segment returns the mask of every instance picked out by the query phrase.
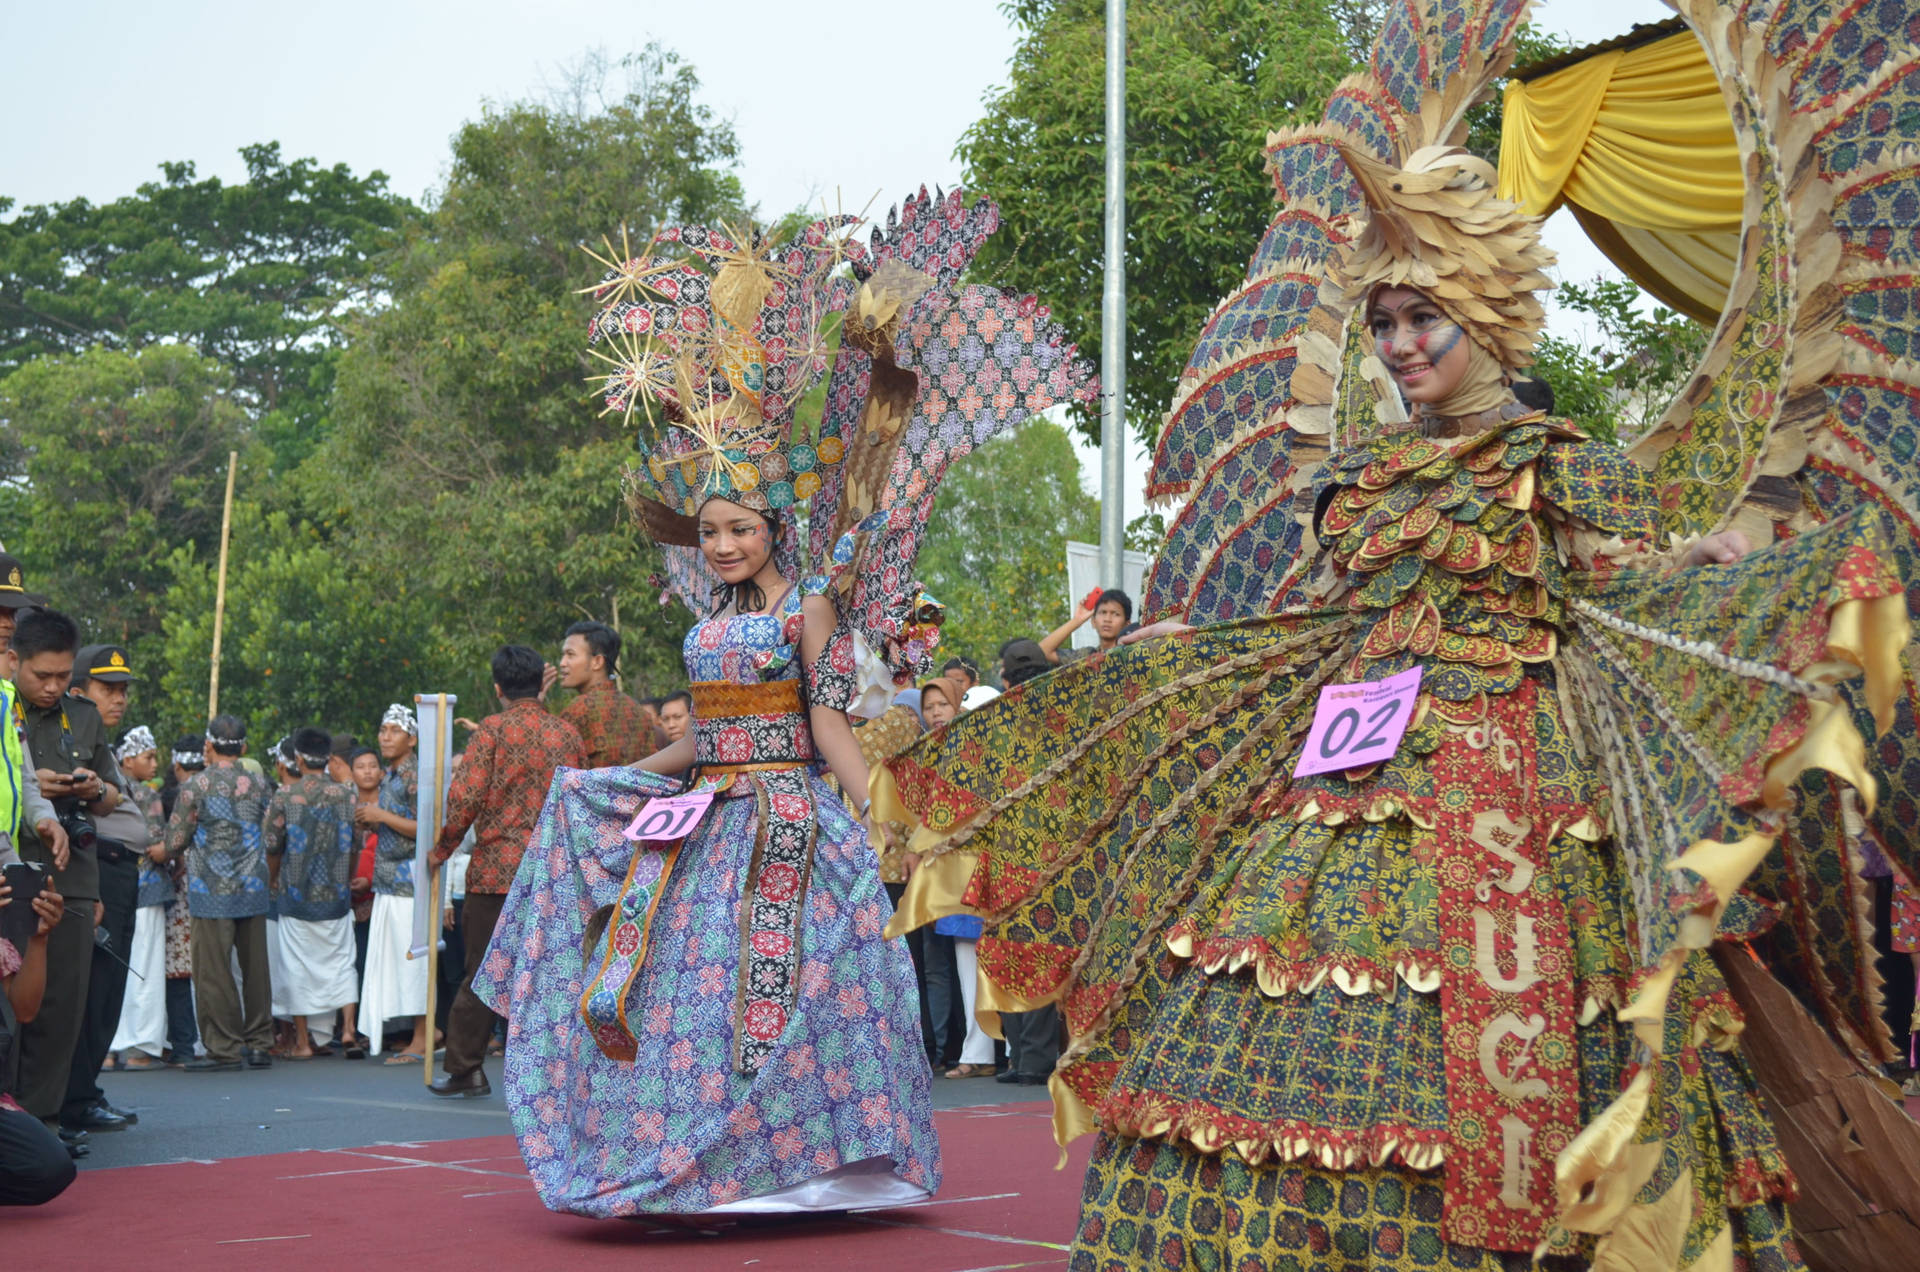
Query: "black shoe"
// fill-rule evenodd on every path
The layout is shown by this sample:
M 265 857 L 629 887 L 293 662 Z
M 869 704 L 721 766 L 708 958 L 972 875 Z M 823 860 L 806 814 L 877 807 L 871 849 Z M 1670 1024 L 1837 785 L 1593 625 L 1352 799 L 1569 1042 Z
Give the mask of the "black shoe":
M 71 1160 L 78 1160 L 88 1157 L 91 1151 L 90 1146 L 84 1143 L 66 1143 L 64 1146 Z
M 234 1071 L 242 1068 L 242 1062 L 237 1059 L 223 1060 L 210 1056 L 196 1056 L 184 1062 L 181 1067 L 185 1070 L 195 1072 Z
M 111 1105 L 112 1104 L 104 1098 L 96 1102 L 94 1107 L 105 1111 L 124 1119 L 125 1123 L 130 1126 L 138 1124 L 139 1120 L 137 1113 Z
M 81 1129 L 68 1127 L 63 1125 L 58 1128 L 56 1133 L 61 1141 L 69 1146 L 80 1145 L 85 1145 L 90 1138 L 87 1132 Z
M 473 1098 L 489 1096 L 492 1090 L 483 1070 L 479 1068 L 458 1076 L 450 1074 L 431 1084 L 428 1089 L 436 1096 L 452 1098 L 456 1097 Z
M 245 1067 L 253 1069 L 263 1069 L 272 1067 L 273 1061 L 272 1057 L 267 1051 L 248 1049 L 243 1051 L 243 1058 Z
M 75 1117 L 62 1119 L 62 1129 L 85 1132 L 110 1132 L 124 1130 L 130 1123 L 128 1119 L 99 1104 L 89 1106 Z
M 1016 1071 L 1009 1069 L 995 1075 L 994 1082 L 1001 1084 L 1018 1084 L 1022 1076 Z
M 1047 1076 L 1026 1074 L 1016 1074 L 1014 1084 L 1022 1086 L 1045 1086 L 1049 1080 Z

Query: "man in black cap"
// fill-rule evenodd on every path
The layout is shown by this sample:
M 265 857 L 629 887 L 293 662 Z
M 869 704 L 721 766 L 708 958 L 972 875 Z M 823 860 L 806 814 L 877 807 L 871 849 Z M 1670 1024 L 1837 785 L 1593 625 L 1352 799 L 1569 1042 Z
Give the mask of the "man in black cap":
M 10 644 L 19 610 L 45 606 L 48 598 L 25 591 L 22 572 L 18 559 L 8 553 L 0 552 L 0 651 L 6 650 Z
M 22 857 L 49 865 L 52 883 L 67 901 L 63 919 L 50 935 L 46 991 L 39 1015 L 21 1029 L 19 1104 L 47 1122 L 56 1118 L 64 1105 L 74 1053 L 83 1025 L 94 949 L 93 930 L 101 915 L 95 822 L 118 804 L 118 773 L 101 716 L 91 702 L 67 696 L 79 644 L 78 629 L 72 619 L 53 610 L 35 609 L 18 614 L 12 638 L 16 663 L 15 715 L 38 769 L 38 782 L 68 832 L 64 865 L 55 848 L 24 825 L 20 831 Z
M 97 1078 L 110 1050 L 123 1005 L 138 902 L 140 860 L 145 856 L 151 838 L 146 820 L 133 800 L 132 792 L 116 769 L 118 804 L 95 820 L 99 892 L 103 913 L 94 948 L 81 1035 L 74 1050 L 65 1101 L 59 1114 L 63 1130 L 117 1131 L 138 1121 L 136 1114 L 110 1106 Z M 83 646 L 76 657 L 70 694 L 94 705 L 109 737 L 118 735 L 127 712 L 133 674 L 126 651 L 118 645 Z

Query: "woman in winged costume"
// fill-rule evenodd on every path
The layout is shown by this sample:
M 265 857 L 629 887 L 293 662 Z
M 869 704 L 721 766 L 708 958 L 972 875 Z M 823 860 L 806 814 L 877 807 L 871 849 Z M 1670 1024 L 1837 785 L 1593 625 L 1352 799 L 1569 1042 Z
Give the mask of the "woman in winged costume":
M 1062 1006 L 1070 1041 L 1051 1082 L 1059 1140 L 1097 1131 L 1070 1268 L 1341 1269 L 1697 1268 L 1800 1267 L 1783 1206 L 1793 1187 L 1740 1042 L 1744 1017 L 1708 947 L 1764 929 L 1767 908 L 1740 890 L 1780 836 L 1802 774 L 1849 783 L 1857 812 L 1874 807 L 1856 715 L 1884 730 L 1904 689 L 1908 616 L 1885 518 L 1867 509 L 1752 550 L 1738 531 L 1661 545 L 1654 481 L 1622 452 L 1516 403 L 1508 383 L 1539 335 L 1546 254 L 1535 222 L 1496 197 L 1489 165 L 1447 145 L 1420 146 L 1393 163 L 1337 126 L 1317 132 L 1365 205 L 1324 264 L 1316 307 L 1297 338 L 1285 427 L 1328 459 L 1297 463 L 1300 560 L 1273 564 L 1303 582 L 1279 613 L 1206 626 L 1157 623 L 1124 648 L 1028 684 L 921 742 L 876 773 L 874 815 L 915 823 L 919 863 L 893 930 L 952 913 L 979 913 L 983 1011 Z M 1328 688 L 1417 674 L 1417 689 L 1341 724 Z
M 890 908 L 864 824 L 824 780 L 864 793 L 869 777 L 847 715 L 880 715 L 938 641 L 911 569 L 934 489 L 950 460 L 1049 403 L 1084 393 L 1071 348 L 1032 300 L 956 284 L 957 273 L 998 219 L 991 206 L 920 193 L 867 247 L 844 235 L 847 218 L 816 223 L 787 243 L 684 226 L 660 235 L 690 257 L 611 260 L 594 338 L 612 346 L 608 406 L 663 412 L 666 424 L 629 480 L 632 508 L 666 554 L 672 589 L 699 616 L 682 645 L 695 708 L 690 735 L 632 768 L 560 772 L 474 989 L 511 1021 L 504 1069 L 516 1135 L 544 1203 L 591 1216 L 818 1210 L 924 1201 L 941 1182 L 915 981 L 904 942 L 882 936 Z M 713 802 L 675 839 L 633 841 L 649 801 L 688 792 Z M 818 429 L 797 425 L 793 410 L 827 364 L 820 327 L 839 311 L 844 335 Z M 810 502 L 804 551 L 795 513 Z

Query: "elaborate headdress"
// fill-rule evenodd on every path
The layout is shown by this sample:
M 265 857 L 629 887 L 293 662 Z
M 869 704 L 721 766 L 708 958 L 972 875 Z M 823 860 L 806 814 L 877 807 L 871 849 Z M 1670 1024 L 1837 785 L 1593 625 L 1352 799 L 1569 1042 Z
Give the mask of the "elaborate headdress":
M 629 502 L 650 533 L 664 543 L 695 544 L 694 520 L 702 503 L 716 496 L 770 514 L 806 500 L 823 488 L 822 471 L 840 463 L 844 449 L 839 439 L 795 438 L 793 409 L 827 368 L 830 354 L 822 328 L 827 314 L 844 306 L 854 284 L 836 269 L 846 257 L 842 229 L 853 217 L 818 221 L 785 243 L 749 227 L 737 231 L 678 226 L 661 232 L 637 257 L 624 252 L 593 292 L 609 302 L 592 323 L 591 340 L 612 346 L 613 353 L 594 352 L 613 367 L 600 377 L 608 411 L 642 412 L 649 424 L 640 437 L 645 461 L 628 473 Z M 685 246 L 699 262 L 654 256 L 661 243 Z
M 1497 196 L 1494 167 L 1457 146 L 1435 145 L 1415 151 L 1401 167 L 1384 162 L 1363 148 L 1342 145 L 1339 150 L 1368 207 L 1369 217 L 1357 238 L 1334 252 L 1328 274 L 1348 305 L 1361 306 L 1379 286 L 1405 287 L 1423 292 L 1506 369 L 1525 367 L 1544 324 L 1544 312 L 1535 292 L 1553 286 L 1543 271 L 1555 257 L 1540 241 L 1539 221 Z
M 805 542 L 789 520 L 783 544 L 802 575 L 828 575 L 847 623 L 903 686 L 937 640 L 938 611 L 912 573 L 935 491 L 952 461 L 1056 402 L 1091 399 L 1098 392 L 1089 368 L 1037 300 L 958 280 L 999 219 L 992 202 L 922 190 L 891 212 L 864 242 L 849 232 L 857 217 L 827 217 L 780 241 L 753 231 L 678 227 L 660 232 L 639 255 L 609 247 L 604 280 L 589 290 L 605 304 L 591 326 L 595 355 L 611 365 L 600 377 L 608 411 L 643 412 L 643 463 L 628 473 L 629 504 L 664 551 L 669 589 L 698 612 L 714 582 L 696 548 L 695 520 L 701 503 L 718 496 L 768 513 L 807 504 Z M 819 421 L 798 419 L 795 408 L 832 363 Z M 660 244 L 677 244 L 692 253 L 691 261 L 655 256 Z M 836 315 L 841 325 L 837 352 L 825 335 Z

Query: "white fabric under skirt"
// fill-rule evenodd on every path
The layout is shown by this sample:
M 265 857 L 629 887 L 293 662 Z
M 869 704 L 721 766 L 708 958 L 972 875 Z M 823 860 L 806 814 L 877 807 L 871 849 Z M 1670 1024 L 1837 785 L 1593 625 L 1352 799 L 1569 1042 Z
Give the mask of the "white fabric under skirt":
M 959 1064 L 991 1066 L 994 1062 L 994 1039 L 984 1031 L 976 1017 L 977 979 L 977 940 L 956 937 L 953 941 L 958 980 L 962 994 L 966 1034 L 958 1060 Z
M 364 981 L 360 996 L 359 1030 L 370 1038 L 372 1054 L 380 1054 L 385 1022 L 392 1020 L 409 1020 L 426 1012 L 429 963 L 426 958 L 409 959 L 414 899 L 378 893 L 374 894 Z M 349 948 L 351 952 L 351 932 L 349 928 Z
M 113 1051 L 137 1050 L 156 1058 L 162 1055 L 167 1039 L 165 956 L 167 911 L 165 904 L 137 907 L 134 932 L 128 958 L 130 973 L 127 979 L 122 1011 L 111 1047 Z
M 277 1019 L 288 1019 L 292 1014 L 287 1006 L 285 993 L 286 971 L 282 948 L 282 921 L 276 916 L 271 916 L 266 925 L 266 943 L 271 991 L 271 1014 Z
M 351 913 L 332 920 L 311 921 L 285 917 L 278 920 L 280 963 L 274 975 L 276 1010 L 283 1001 L 288 1016 L 332 1016 L 333 1012 L 359 999 L 355 975 L 355 946 Z

